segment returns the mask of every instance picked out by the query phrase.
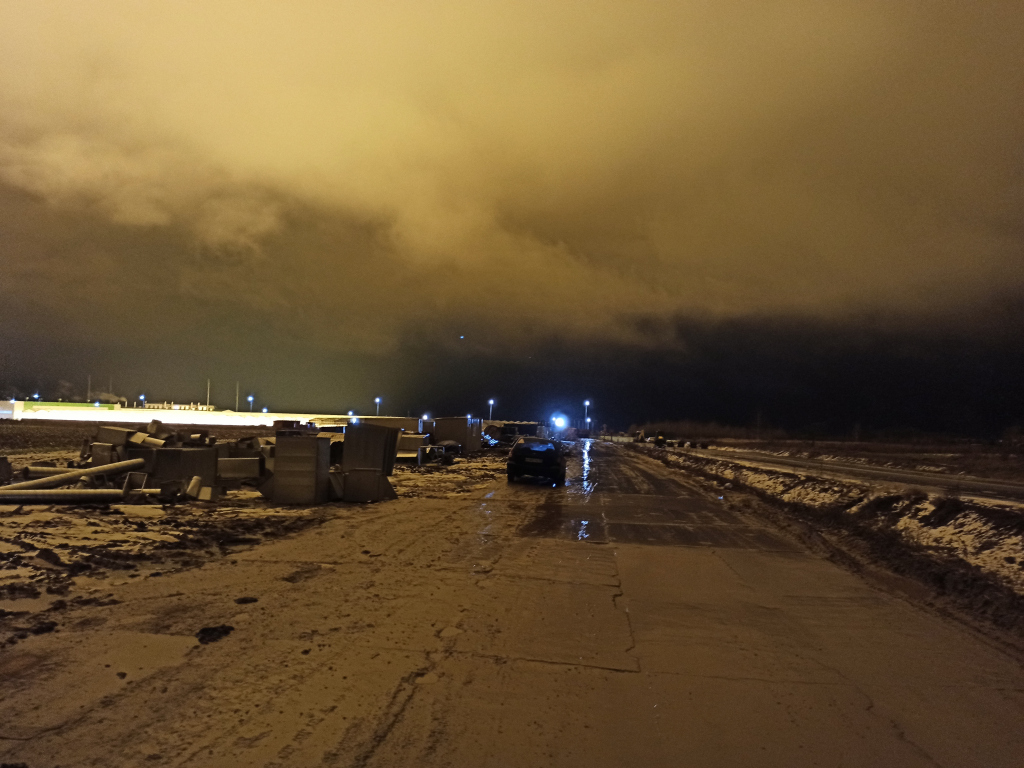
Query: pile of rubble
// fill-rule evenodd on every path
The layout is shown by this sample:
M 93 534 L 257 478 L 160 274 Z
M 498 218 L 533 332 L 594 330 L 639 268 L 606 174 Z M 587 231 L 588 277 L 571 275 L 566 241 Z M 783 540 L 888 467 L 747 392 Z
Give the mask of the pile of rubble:
M 272 475 L 276 437 L 250 437 L 231 442 L 219 442 L 207 432 L 175 432 L 156 420 L 141 431 L 112 426 L 99 426 L 93 438 L 84 441 L 77 461 L 68 461 L 65 467 L 56 467 L 53 462 L 24 467 L 15 472 L 8 459 L 0 458 L 0 487 L 0 503 L 166 503 L 186 499 L 216 501 L 224 490 L 240 487 L 244 483 L 260 486 Z
M 318 430 L 315 426 L 281 422 L 274 437 L 245 437 L 232 441 L 222 441 L 205 431 L 176 431 L 156 420 L 142 430 L 100 425 L 92 437 L 85 439 L 78 458 L 59 468 L 54 462 L 43 462 L 14 470 L 8 459 L 0 457 L 0 504 L 145 504 L 190 501 L 218 502 L 226 492 L 246 487 L 257 490 L 273 503 L 313 505 L 332 501 L 369 502 L 396 497 L 390 482 L 396 460 L 437 461 L 452 458 L 444 445 L 431 445 L 427 434 L 405 434 L 401 428 L 367 423 L 355 423 Z

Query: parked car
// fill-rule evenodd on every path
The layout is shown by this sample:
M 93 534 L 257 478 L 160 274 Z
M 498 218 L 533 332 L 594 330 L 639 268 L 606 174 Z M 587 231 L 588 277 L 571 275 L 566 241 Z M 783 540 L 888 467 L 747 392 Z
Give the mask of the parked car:
M 537 437 L 522 437 L 513 446 L 507 459 L 507 471 L 508 481 L 512 482 L 521 476 L 545 477 L 557 483 L 564 483 L 566 478 L 566 453 L 561 443 Z

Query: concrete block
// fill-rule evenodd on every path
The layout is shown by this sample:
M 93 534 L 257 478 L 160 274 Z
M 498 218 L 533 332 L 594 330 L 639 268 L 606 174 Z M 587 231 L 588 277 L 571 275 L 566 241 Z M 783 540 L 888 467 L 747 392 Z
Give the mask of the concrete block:
M 392 474 L 397 452 L 400 433 L 399 429 L 371 424 L 361 424 L 349 425 L 346 430 L 342 460 L 342 471 L 347 472 L 358 469 L 376 469 L 381 471 L 383 475 L 388 476 Z
M 343 500 L 347 502 L 360 503 L 368 503 L 397 498 L 396 493 L 385 475 L 379 469 L 356 469 L 343 473 Z
M 220 499 L 223 489 L 219 486 L 204 486 L 199 489 L 198 500 L 201 501 L 216 502 Z
M 113 463 L 117 460 L 114 453 L 114 446 L 108 443 L 93 442 L 91 447 L 92 465 L 97 466 Z
M 136 433 L 132 430 L 108 426 L 100 426 L 95 437 L 95 442 L 107 443 L 116 446 L 123 446 L 127 443 L 130 436 Z
M 423 434 L 415 434 L 403 433 L 399 438 L 398 451 L 403 452 L 415 452 L 421 447 L 429 444 L 429 435 Z
M 482 450 L 481 429 L 481 420 L 467 417 L 447 417 L 435 419 L 432 440 L 435 444 L 450 440 L 458 443 L 462 448 L 462 453 L 474 453 Z
M 129 458 L 143 458 L 148 460 L 143 470 L 149 473 L 154 484 L 175 480 L 188 482 L 193 476 L 201 476 L 202 485 L 215 485 L 217 475 L 217 454 L 215 448 L 171 448 L 165 447 L 156 449 L 140 448 L 129 448 L 128 453 Z
M 275 504 L 319 504 L 327 501 L 329 493 L 329 460 L 330 440 L 312 436 L 282 436 L 277 439 L 274 463 L 274 482 L 272 498 Z
M 218 477 L 226 479 L 243 479 L 259 477 L 261 474 L 261 460 L 259 457 L 245 458 L 217 458 L 217 473 Z

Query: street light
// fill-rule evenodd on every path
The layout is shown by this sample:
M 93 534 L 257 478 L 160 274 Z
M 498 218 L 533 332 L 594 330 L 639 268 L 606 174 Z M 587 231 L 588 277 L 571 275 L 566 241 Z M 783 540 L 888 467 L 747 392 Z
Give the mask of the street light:
M 252 412 L 253 408 L 254 395 L 249 395 L 247 399 L 250 405 L 250 412 Z
M 379 412 L 381 400 L 380 396 L 375 398 L 376 410 L 376 415 L 379 416 Z
M 491 420 L 493 416 L 493 407 L 495 403 L 495 399 L 490 399 L 488 400 L 489 410 L 489 420 Z
M 41 396 L 37 393 L 36 393 L 32 396 L 38 401 L 40 397 Z
M 141 402 L 143 403 L 143 407 L 145 407 L 145 404 L 146 398 L 145 394 L 141 394 L 140 397 Z
M 268 408 L 266 407 L 265 406 L 262 410 L 263 413 L 267 413 L 268 412 Z
M 429 416 L 426 412 L 422 415 L 422 419 L 425 420 L 429 420 Z
M 585 409 L 585 419 L 589 424 L 589 418 L 587 418 L 590 401 L 585 399 L 584 403 Z

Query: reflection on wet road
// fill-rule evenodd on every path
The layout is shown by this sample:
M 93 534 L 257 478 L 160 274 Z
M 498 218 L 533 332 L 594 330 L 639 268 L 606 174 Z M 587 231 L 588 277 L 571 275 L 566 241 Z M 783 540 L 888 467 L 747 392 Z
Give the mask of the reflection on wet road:
M 684 479 L 624 451 L 584 440 L 578 466 L 570 465 L 569 479 L 563 489 L 542 484 L 520 488 L 509 494 L 499 494 L 495 501 L 532 503 L 535 508 L 518 530 L 520 536 L 554 538 L 595 544 L 616 543 L 749 549 L 767 551 L 791 551 L 793 546 L 773 531 L 744 519 L 727 508 L 723 500 L 703 493 Z

